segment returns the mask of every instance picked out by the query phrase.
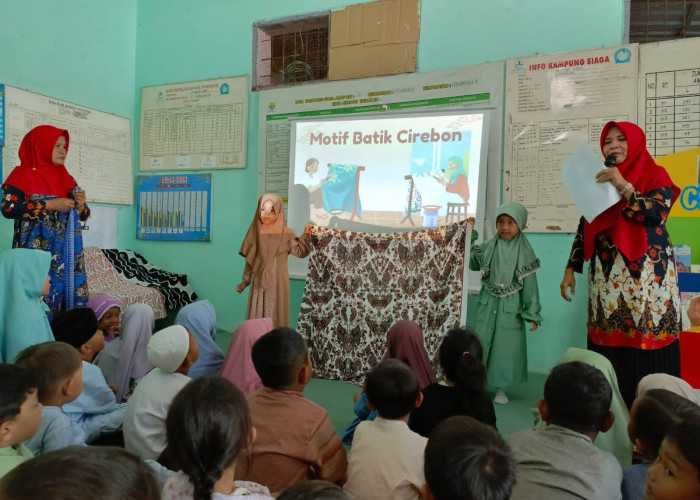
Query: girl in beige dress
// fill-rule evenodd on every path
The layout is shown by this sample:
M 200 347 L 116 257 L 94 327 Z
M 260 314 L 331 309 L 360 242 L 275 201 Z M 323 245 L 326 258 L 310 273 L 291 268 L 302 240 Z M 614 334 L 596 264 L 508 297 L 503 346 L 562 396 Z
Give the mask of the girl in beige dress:
M 250 284 L 250 288 L 246 319 L 269 317 L 273 319 L 275 328 L 289 325 L 289 296 L 290 292 L 287 259 L 289 254 L 302 258 L 307 256 L 311 250 L 310 227 L 308 224 L 301 238 L 296 237 L 293 231 L 284 225 L 284 208 L 281 196 L 267 193 L 259 199 L 256 213 L 242 244 L 239 252 L 246 260 L 242 281 L 236 288 L 240 294 Z

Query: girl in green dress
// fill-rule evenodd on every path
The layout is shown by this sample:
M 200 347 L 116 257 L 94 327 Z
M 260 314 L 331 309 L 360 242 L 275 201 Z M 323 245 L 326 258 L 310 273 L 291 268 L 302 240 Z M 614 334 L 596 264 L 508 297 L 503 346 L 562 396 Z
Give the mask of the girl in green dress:
M 527 358 L 525 322 L 532 324 L 530 331 L 535 331 L 542 320 L 537 281 L 535 273 L 541 265 L 526 237 L 521 231 L 527 224 L 527 210 L 521 204 L 513 202 L 504 204 L 498 209 L 496 222 L 497 236 L 480 245 L 472 244 L 478 235 L 473 231 L 470 265 L 471 269 L 482 271 L 482 285 L 479 297 L 475 330 L 483 345 L 484 353 L 483 357 L 487 370 L 487 380 L 490 386 L 496 388 L 494 402 L 504 404 L 508 402 L 504 389 L 516 383 L 527 380 Z

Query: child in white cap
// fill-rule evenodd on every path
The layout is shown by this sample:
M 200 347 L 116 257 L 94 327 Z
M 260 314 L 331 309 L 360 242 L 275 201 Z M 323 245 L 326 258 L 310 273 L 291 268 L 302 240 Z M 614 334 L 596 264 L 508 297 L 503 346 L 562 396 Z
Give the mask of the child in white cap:
M 148 359 L 155 368 L 140 381 L 129 400 L 128 408 L 123 428 L 125 448 L 144 459 L 156 459 L 166 446 L 166 434 L 165 421 L 168 410 L 175 396 L 191 380 L 187 375 L 190 367 L 198 359 L 199 349 L 195 338 L 186 328 L 177 325 L 166 328 L 154 334 L 147 346 Z

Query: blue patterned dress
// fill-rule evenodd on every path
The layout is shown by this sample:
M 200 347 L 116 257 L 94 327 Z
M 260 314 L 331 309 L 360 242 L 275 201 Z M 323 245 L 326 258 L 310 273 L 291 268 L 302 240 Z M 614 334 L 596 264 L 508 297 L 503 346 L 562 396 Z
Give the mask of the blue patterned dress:
M 50 281 L 50 293 L 44 299 L 49 308 L 48 318 L 51 322 L 55 315 L 68 309 L 86 307 L 88 295 L 82 240 L 82 229 L 79 220 L 86 221 L 90 214 L 87 205 L 79 217 L 75 209 L 65 212 L 46 210 L 45 201 L 52 196 L 28 195 L 11 185 L 4 184 L 2 188 L 2 198 L 0 209 L 5 217 L 15 220 L 14 227 L 13 248 L 24 248 L 44 250 L 50 252 L 52 257 L 49 273 Z

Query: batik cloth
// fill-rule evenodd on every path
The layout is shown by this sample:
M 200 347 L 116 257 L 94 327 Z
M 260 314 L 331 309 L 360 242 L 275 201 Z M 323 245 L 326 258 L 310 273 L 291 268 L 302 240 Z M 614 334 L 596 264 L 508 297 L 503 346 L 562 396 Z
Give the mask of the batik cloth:
M 444 333 L 451 328 L 459 326 L 462 299 L 466 220 L 452 225 L 402 233 L 360 233 L 323 228 L 314 228 L 311 238 L 313 246 L 297 329 L 308 342 L 316 376 L 362 383 L 366 374 L 385 355 L 387 331 L 399 319 L 412 320 L 422 328 L 427 352 L 433 360 Z

